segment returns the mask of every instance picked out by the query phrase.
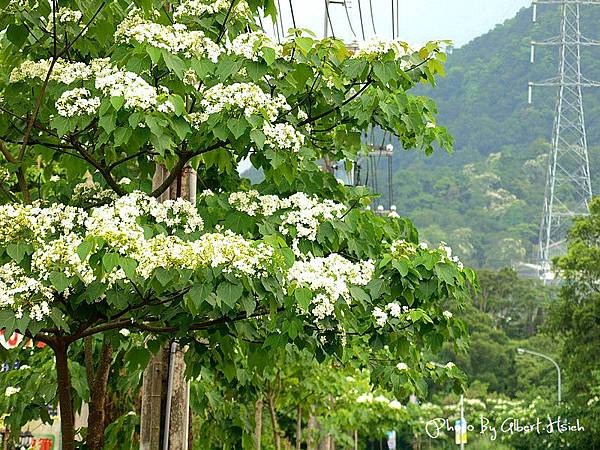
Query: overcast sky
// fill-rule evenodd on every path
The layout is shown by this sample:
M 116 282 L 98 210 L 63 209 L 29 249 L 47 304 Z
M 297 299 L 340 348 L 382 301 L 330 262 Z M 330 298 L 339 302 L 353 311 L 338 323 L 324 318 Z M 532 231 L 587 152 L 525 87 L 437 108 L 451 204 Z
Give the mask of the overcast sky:
M 486 32 L 496 25 L 515 15 L 520 8 L 531 5 L 531 0 L 396 0 L 400 3 L 399 14 L 399 38 L 413 44 L 418 44 L 433 39 L 452 39 L 457 47 Z M 373 5 L 375 28 L 378 35 L 392 38 L 392 19 L 391 8 L 392 0 L 348 0 L 349 15 L 359 41 L 362 37 L 359 10 L 359 1 L 362 12 L 365 33 L 367 37 L 374 35 L 369 6 L 370 1 Z M 324 29 L 325 0 L 291 0 L 294 10 L 297 26 L 311 29 L 322 37 Z M 349 26 L 345 10 L 343 4 L 333 4 L 329 7 L 335 35 L 350 41 L 354 38 Z M 285 29 L 290 28 L 292 24 L 289 4 L 290 0 L 279 0 Z

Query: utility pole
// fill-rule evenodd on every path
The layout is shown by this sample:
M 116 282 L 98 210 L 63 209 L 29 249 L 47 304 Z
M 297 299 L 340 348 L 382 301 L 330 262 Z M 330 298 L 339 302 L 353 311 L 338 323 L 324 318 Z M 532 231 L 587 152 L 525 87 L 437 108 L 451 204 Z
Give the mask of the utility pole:
M 152 357 L 143 375 L 140 432 L 140 450 L 188 450 L 188 435 L 190 419 L 189 414 L 189 383 L 185 377 L 185 370 L 184 351 L 174 340 L 164 345 L 158 353 Z M 168 189 L 159 197 L 159 201 L 164 201 L 170 199 L 183 198 L 194 204 L 196 203 L 196 173 L 191 167 L 187 166 Z M 164 165 L 157 165 L 153 179 L 153 188 L 159 187 L 169 174 Z
M 561 11 L 560 34 L 556 37 L 543 41 L 532 41 L 531 46 L 531 62 L 534 63 L 536 46 L 557 46 L 559 50 L 558 76 L 542 82 L 529 82 L 528 101 L 532 102 L 532 86 L 552 86 L 558 88 L 552 138 L 552 148 L 549 154 L 543 212 L 539 236 L 540 277 L 546 282 L 553 278 L 550 265 L 552 257 L 565 253 L 565 238 L 573 217 L 589 214 L 588 204 L 592 195 L 582 93 L 582 87 L 599 87 L 600 83 L 588 80 L 581 75 L 581 46 L 598 46 L 600 42 L 589 39 L 582 35 L 580 29 L 580 6 L 585 5 L 600 5 L 600 0 L 533 0 L 533 21 L 537 22 L 537 8 L 539 4 L 558 5 Z

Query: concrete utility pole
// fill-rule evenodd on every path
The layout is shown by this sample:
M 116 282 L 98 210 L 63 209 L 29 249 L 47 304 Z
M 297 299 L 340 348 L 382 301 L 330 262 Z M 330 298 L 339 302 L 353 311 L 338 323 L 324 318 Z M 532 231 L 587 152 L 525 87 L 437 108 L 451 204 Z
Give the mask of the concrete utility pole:
M 185 369 L 184 352 L 174 340 L 164 346 L 157 354 L 152 357 L 143 375 L 140 433 L 140 450 L 188 450 L 188 433 L 190 420 L 189 413 L 189 383 L 185 378 Z M 159 198 L 159 202 L 170 199 L 183 198 L 194 204 L 196 203 L 196 172 L 189 167 L 185 167 L 181 175 Z M 159 187 L 169 174 L 166 168 L 162 166 L 157 166 L 153 179 L 153 188 Z
M 540 229 L 539 243 L 540 277 L 545 281 L 550 281 L 553 277 L 550 266 L 552 257 L 563 254 L 565 250 L 565 238 L 573 217 L 589 214 L 588 205 L 592 195 L 582 92 L 582 87 L 600 87 L 600 83 L 588 80 L 582 76 L 580 50 L 582 46 L 599 46 L 600 42 L 586 38 L 580 31 L 581 5 L 600 5 L 600 0 L 534 0 L 533 5 L 533 21 L 537 22 L 537 8 L 539 4 L 558 5 L 561 9 L 560 35 L 544 41 L 532 41 L 531 46 L 531 63 L 535 58 L 535 48 L 539 45 L 559 47 L 559 63 L 557 77 L 538 83 L 529 83 L 529 103 L 532 103 L 532 86 L 553 86 L 558 88 L 553 129 L 552 148 L 549 154 L 543 216 Z

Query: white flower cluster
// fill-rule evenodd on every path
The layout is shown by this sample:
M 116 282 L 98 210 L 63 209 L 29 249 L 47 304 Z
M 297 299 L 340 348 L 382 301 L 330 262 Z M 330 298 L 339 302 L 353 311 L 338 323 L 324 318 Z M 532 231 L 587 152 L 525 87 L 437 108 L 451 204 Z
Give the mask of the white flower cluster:
M 138 43 L 146 43 L 157 48 L 161 48 L 173 53 L 183 53 L 186 57 L 199 56 L 206 56 L 216 64 L 219 57 L 224 50 L 210 39 L 206 37 L 202 31 L 188 31 L 186 26 L 178 23 L 168 26 L 148 21 L 139 15 L 137 10 L 132 10 L 130 13 L 117 28 L 115 35 L 116 42 L 121 42 L 130 43 L 134 41 Z
M 73 10 L 68 8 L 61 7 L 57 9 L 56 15 L 57 23 L 61 24 L 70 23 L 78 23 L 83 16 L 82 12 L 77 10 Z M 47 20 L 48 24 L 47 29 L 50 30 L 53 26 L 54 14 L 51 12 Z
M 459 256 L 453 256 L 451 247 L 449 247 L 446 243 L 442 241 L 440 244 L 439 249 L 443 251 L 445 254 L 445 259 L 449 262 L 455 263 L 461 271 L 464 267 L 465 266 L 463 264 L 458 257 Z
M 394 399 L 390 401 L 388 398 L 382 395 L 375 396 L 370 392 L 363 394 L 356 398 L 356 403 L 366 403 L 370 404 L 375 403 L 386 404 L 389 408 L 397 410 L 403 409 L 405 407 L 401 403 Z
M 90 255 L 97 251 L 97 242 L 104 242 L 108 251 L 130 258 L 137 262 L 136 272 L 147 279 L 158 268 L 185 268 L 193 270 L 203 267 L 220 267 L 223 272 L 260 277 L 279 269 L 272 247 L 263 243 L 249 241 L 230 231 L 207 233 L 194 240 L 187 240 L 174 234 L 180 232 L 189 234 L 203 229 L 203 222 L 194 205 L 182 199 L 160 202 L 139 192 L 117 199 L 113 204 L 98 207 L 89 211 L 57 204 L 45 208 L 33 205 L 10 204 L 0 206 L 0 247 L 16 242 L 33 245 L 34 250 L 31 262 L 31 271 L 27 273 L 14 262 L 0 267 L 0 308 L 11 308 L 20 316 L 26 310 L 34 320 L 40 320 L 50 313 L 49 304 L 56 292 L 50 285 L 53 271 L 68 277 L 78 277 L 85 285 L 98 280 L 110 287 L 118 280 L 127 280 L 124 271 L 116 268 L 98 279 L 90 264 Z M 147 239 L 147 226 L 153 222 L 162 225 L 172 234 L 159 234 Z M 84 243 L 90 247 L 84 258 L 79 253 Z M 68 298 L 68 289 L 61 294 Z
M 111 189 L 103 189 L 99 183 L 91 181 L 90 182 L 80 183 L 74 186 L 72 199 L 74 203 L 78 204 L 89 203 L 96 203 L 116 199 L 117 197 L 116 193 Z M 56 176 L 56 178 L 52 177 L 50 181 L 58 181 L 60 178 Z
M 331 254 L 326 257 L 310 257 L 304 260 L 296 261 L 288 273 L 288 282 L 295 282 L 317 293 L 312 302 L 314 306 L 312 313 L 319 321 L 334 314 L 334 304 L 341 297 L 347 304 L 351 304 L 350 285 L 366 285 L 371 280 L 374 270 L 374 265 L 371 260 L 354 263 L 337 254 Z
M 379 327 L 383 327 L 387 324 L 389 316 L 399 319 L 411 311 L 409 307 L 405 305 L 401 305 L 397 302 L 388 303 L 382 310 L 380 307 L 375 307 L 372 313 L 376 323 Z
M 266 121 L 263 125 L 263 132 L 265 136 L 265 144 L 278 149 L 290 150 L 295 153 L 299 152 L 304 142 L 305 136 L 294 128 L 295 127 L 288 123 L 279 123 L 274 125 Z
M 409 46 L 406 42 L 395 40 L 391 41 L 375 36 L 368 40 L 358 43 L 358 50 L 351 56 L 355 58 L 368 58 L 366 59 L 377 58 L 386 54 L 391 50 L 393 51 L 396 59 L 398 59 L 405 55 L 410 53 L 411 50 Z
M 35 320 L 42 320 L 42 318 L 50 313 L 49 302 L 53 299 L 53 294 L 52 290 L 46 287 L 39 281 L 33 278 L 26 276 L 25 272 L 19 266 L 11 262 L 0 266 L 0 308 L 9 308 L 14 309 L 18 318 L 22 317 L 24 307 L 28 308 L 30 316 Z
M 106 95 L 113 97 L 123 97 L 125 107 L 130 108 L 149 109 L 157 106 L 158 102 L 158 90 L 147 82 L 136 73 L 120 69 L 110 64 L 108 60 L 96 60 L 92 62 L 92 66 L 95 77 L 95 87 L 100 90 Z
M 291 109 L 284 96 L 280 94 L 273 98 L 270 94 L 264 92 L 259 86 L 253 83 L 237 83 L 226 85 L 220 83 L 212 87 L 203 91 L 203 97 L 200 103 L 206 115 L 218 113 L 224 110 L 242 110 L 244 115 L 247 117 L 254 115 L 262 115 L 267 121 L 272 122 L 276 120 L 280 113 Z
M 277 58 L 281 57 L 283 53 L 283 48 L 281 45 L 274 42 L 263 32 L 258 31 L 238 35 L 231 41 L 227 42 L 226 47 L 228 53 L 238 55 L 253 61 L 258 61 L 258 56 L 262 57 L 264 55 L 263 50 L 265 48 L 270 48 L 274 51 Z
M 149 277 L 156 268 L 183 268 L 193 270 L 203 267 L 223 267 L 223 272 L 236 274 L 241 273 L 256 277 L 261 277 L 267 275 L 266 269 L 273 257 L 273 248 L 263 243 L 255 244 L 230 231 L 230 230 L 220 233 L 209 233 L 202 235 L 197 241 L 185 241 L 175 236 L 166 236 L 161 234 L 147 241 L 134 252 L 133 257 L 139 262 L 137 273 L 143 277 Z
M 278 230 L 284 235 L 290 235 L 290 228 L 294 227 L 296 231 L 292 246 L 296 254 L 300 254 L 297 246 L 300 239 L 316 240 L 319 225 L 324 221 L 342 218 L 347 206 L 328 199 L 322 200 L 315 196 L 310 196 L 302 192 L 298 192 L 287 198 L 282 198 L 272 195 L 260 195 L 255 189 L 247 192 L 237 192 L 230 195 L 229 202 L 234 208 L 251 216 L 260 215 L 269 216 L 282 209 L 290 209 L 282 213 L 280 217 L 282 222 Z
M 112 97 L 123 97 L 125 107 L 130 108 L 148 109 L 161 107 L 162 103 L 159 104 L 159 94 L 169 94 L 169 90 L 161 85 L 160 92 L 136 73 L 121 69 L 111 64 L 109 59 L 93 59 L 89 65 L 82 63 L 73 63 L 60 59 L 55 64 L 50 76 L 50 80 L 70 85 L 76 81 L 95 78 L 95 88 Z M 12 71 L 10 77 L 10 83 L 36 78 L 44 80 L 50 67 L 50 60 L 41 60 L 36 62 L 32 61 L 26 61 Z M 167 104 L 166 108 L 170 110 Z
M 258 191 L 254 190 L 248 191 L 240 191 L 229 194 L 228 203 L 237 210 L 245 213 L 251 216 L 261 215 L 264 216 L 271 216 L 278 210 L 284 208 L 289 207 L 289 204 L 275 195 L 260 195 Z
M 59 115 L 65 117 L 70 117 L 82 115 L 91 115 L 96 112 L 100 105 L 100 99 L 97 97 L 91 97 L 90 91 L 84 88 L 73 88 L 75 89 L 65 91 L 56 102 L 56 108 Z
M 90 78 L 92 74 L 92 68 L 86 64 L 78 62 L 74 63 L 69 62 L 63 59 L 58 59 L 55 63 L 49 80 L 59 82 L 65 84 L 70 84 L 78 80 L 86 80 Z M 49 70 L 51 63 L 51 59 L 43 59 L 38 61 L 25 61 L 19 66 L 12 70 L 9 80 L 10 83 L 14 83 L 28 79 L 35 79 L 44 80 Z
M 8 386 L 5 390 L 4 395 L 7 397 L 9 397 L 21 391 L 20 387 L 18 387 Z
M 182 16 L 187 17 L 198 17 L 207 14 L 211 15 L 222 11 L 226 11 L 230 8 L 231 0 L 183 0 L 176 8 L 173 15 L 175 19 L 180 19 Z M 238 14 L 248 12 L 248 6 L 245 0 L 239 0 L 235 6 L 233 12 Z
M 296 229 L 296 240 L 300 238 L 305 238 L 312 241 L 316 240 L 318 227 L 323 221 L 337 219 L 341 218 L 347 209 L 345 205 L 333 201 L 329 199 L 320 200 L 315 196 L 311 197 L 304 193 L 298 192 L 289 197 L 291 211 L 286 212 L 281 216 L 282 222 L 280 228 L 280 232 L 286 236 L 289 232 L 289 227 L 292 226 Z

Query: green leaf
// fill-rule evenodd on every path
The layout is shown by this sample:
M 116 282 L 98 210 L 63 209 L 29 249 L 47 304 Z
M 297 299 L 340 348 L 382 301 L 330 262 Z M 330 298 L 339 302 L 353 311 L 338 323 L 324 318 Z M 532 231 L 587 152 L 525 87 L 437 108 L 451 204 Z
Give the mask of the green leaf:
M 182 97 L 178 95 L 171 95 L 169 96 L 169 100 L 173 105 L 175 110 L 175 114 L 179 116 L 183 113 L 185 106 L 185 105 L 184 101 Z
M 71 283 L 69 278 L 65 274 L 61 272 L 51 272 L 49 276 L 49 280 L 58 292 L 62 292 L 69 287 Z
M 438 277 L 443 281 L 448 284 L 453 285 L 455 280 L 455 276 L 457 272 L 456 267 L 450 264 L 446 263 L 440 263 L 435 266 L 435 272 Z
M 371 299 L 367 293 L 361 288 L 357 286 L 351 286 L 349 289 L 352 298 L 362 303 L 368 303 L 372 300 Z
M 276 58 L 276 54 L 274 49 L 268 47 L 264 47 L 262 52 L 263 54 L 263 58 L 268 65 L 272 65 Z
M 119 264 L 123 270 L 125 274 L 129 279 L 133 279 L 137 276 L 135 271 L 138 265 L 136 261 L 130 258 L 120 257 L 119 260 Z
M 253 142 L 258 146 L 258 148 L 262 150 L 264 147 L 265 139 L 266 139 L 264 134 L 261 130 L 255 129 L 250 132 L 250 137 Z
M 77 253 L 81 261 L 84 261 L 94 246 L 92 242 L 88 241 L 84 241 L 78 246 L 77 251 Z
M 114 96 L 110 98 L 110 102 L 113 107 L 118 112 L 123 105 L 125 100 L 124 97 L 120 96 Z
M 295 289 L 294 294 L 296 300 L 298 304 L 302 311 L 308 312 L 310 304 L 312 300 L 312 293 L 310 289 L 302 287 L 298 287 L 300 288 Z
M 19 243 L 9 244 L 6 248 L 8 254 L 15 262 L 20 263 L 29 249 L 30 249 L 30 245 Z
M 397 76 L 394 64 L 389 62 L 385 63 L 380 61 L 376 61 L 373 67 L 374 73 L 377 79 L 383 83 L 387 84 L 391 81 Z
M 69 327 L 67 323 L 65 321 L 62 316 L 62 312 L 57 308 L 52 308 L 52 309 L 50 313 L 50 317 L 55 325 L 61 329 L 63 329 L 67 331 L 69 331 Z
M 159 63 L 162 55 L 161 50 L 155 47 L 151 46 L 147 46 L 146 49 L 147 54 L 149 55 L 151 59 L 153 64 L 155 65 Z
M 168 285 L 173 279 L 174 278 L 174 274 L 170 271 L 163 268 L 158 268 L 155 272 L 155 276 L 156 278 L 160 283 L 163 287 Z
M 247 295 L 242 297 L 241 302 L 243 307 L 247 314 L 248 315 L 250 315 L 255 311 L 256 307 L 256 302 L 253 296 L 249 296 Z
M 227 281 L 222 281 L 217 288 L 217 295 L 225 304 L 231 308 L 233 308 L 241 296 L 243 289 L 242 284 L 234 284 Z
M 248 126 L 247 121 L 242 117 L 237 118 L 233 117 L 228 120 L 227 125 L 229 129 L 232 133 L 236 139 L 237 139 L 243 135 Z
M 179 139 L 183 140 L 191 132 L 191 128 L 188 122 L 184 119 L 180 117 L 173 117 L 171 123 L 173 129 L 179 138 Z
M 185 62 L 177 56 L 163 49 L 162 54 L 163 58 L 167 67 L 175 73 L 179 79 L 182 79 L 186 68 Z
M 305 55 L 309 52 L 312 47 L 314 43 L 314 39 L 307 37 L 299 37 L 295 39 L 295 42 L 303 54 Z
M 200 311 L 200 308 L 203 302 L 206 301 L 208 297 L 211 292 L 211 286 L 207 284 L 203 283 L 203 284 L 196 285 L 188 292 L 184 296 L 184 303 L 193 315 L 197 315 Z
M 24 44 L 27 39 L 29 32 L 26 26 L 17 24 L 12 24 L 8 26 L 6 32 L 6 36 L 10 42 L 12 42 L 16 47 L 20 48 Z
M 120 258 L 118 254 L 114 253 L 107 253 L 103 256 L 102 261 L 103 267 L 106 272 L 111 272 L 114 268 L 118 266 Z

